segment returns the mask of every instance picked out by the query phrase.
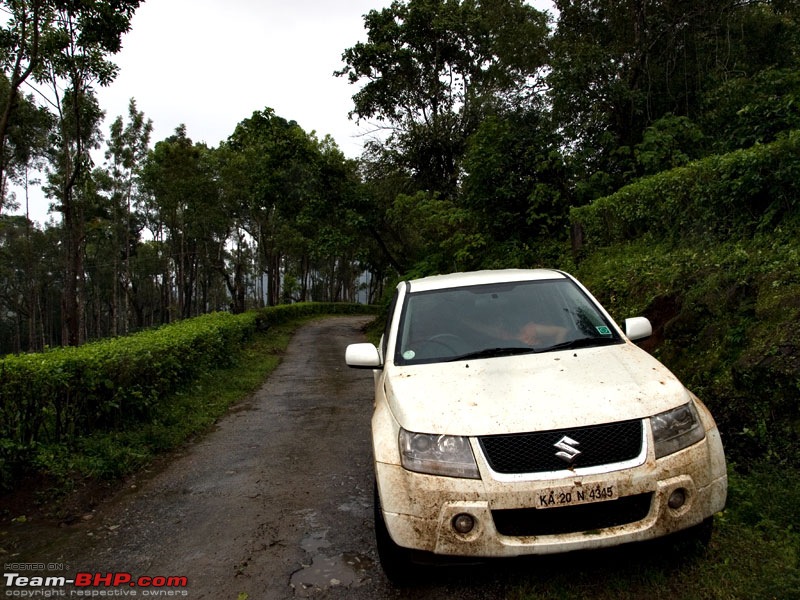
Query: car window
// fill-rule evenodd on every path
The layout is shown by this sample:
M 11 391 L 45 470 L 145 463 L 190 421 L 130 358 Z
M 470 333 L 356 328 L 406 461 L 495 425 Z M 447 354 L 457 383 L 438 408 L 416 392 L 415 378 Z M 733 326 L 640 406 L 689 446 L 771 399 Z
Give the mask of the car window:
M 408 364 L 454 360 L 465 358 L 554 350 L 576 344 L 591 345 L 621 341 L 614 329 L 590 299 L 570 279 L 551 280 L 483 285 L 410 293 L 406 297 L 402 312 L 395 357 L 396 364 Z

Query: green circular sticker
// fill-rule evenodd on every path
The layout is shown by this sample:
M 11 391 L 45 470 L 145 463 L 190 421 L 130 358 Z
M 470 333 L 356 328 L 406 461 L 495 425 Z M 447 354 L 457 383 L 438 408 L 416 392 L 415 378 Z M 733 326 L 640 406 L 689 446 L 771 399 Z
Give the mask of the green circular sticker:
M 403 353 L 403 358 L 407 360 L 412 360 L 415 356 L 415 352 L 412 350 L 408 350 Z

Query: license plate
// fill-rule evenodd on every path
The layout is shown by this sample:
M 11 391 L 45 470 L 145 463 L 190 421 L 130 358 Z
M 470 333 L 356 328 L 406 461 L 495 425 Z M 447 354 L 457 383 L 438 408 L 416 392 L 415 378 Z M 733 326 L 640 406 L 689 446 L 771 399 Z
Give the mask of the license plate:
M 536 508 L 550 508 L 554 507 L 575 505 L 612 500 L 616 498 L 616 491 L 613 485 L 596 484 L 592 486 L 575 486 L 563 488 L 557 488 L 545 491 L 539 492 L 536 497 Z

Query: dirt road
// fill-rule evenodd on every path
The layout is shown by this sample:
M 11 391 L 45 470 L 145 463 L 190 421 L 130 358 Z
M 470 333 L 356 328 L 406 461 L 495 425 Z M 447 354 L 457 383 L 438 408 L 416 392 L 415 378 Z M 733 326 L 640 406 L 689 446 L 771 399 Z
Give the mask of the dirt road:
M 389 598 L 503 598 L 510 581 L 486 571 L 455 570 L 427 584 L 404 590 L 394 589 L 383 577 L 374 547 L 372 516 L 372 478 L 369 427 L 372 405 L 372 373 L 346 368 L 343 357 L 346 344 L 362 340 L 361 327 L 368 321 L 363 317 L 338 317 L 311 322 L 296 333 L 280 366 L 256 395 L 234 408 L 213 431 L 157 472 L 138 481 L 78 524 L 58 529 L 39 528 L 37 534 L 43 541 L 37 556 L 20 557 L 21 561 L 55 564 L 66 577 L 77 572 L 126 572 L 135 577 L 187 577 L 188 587 L 152 589 L 125 586 L 112 590 L 141 597 L 149 592 L 198 600 L 280 600 L 300 597 L 364 599 Z

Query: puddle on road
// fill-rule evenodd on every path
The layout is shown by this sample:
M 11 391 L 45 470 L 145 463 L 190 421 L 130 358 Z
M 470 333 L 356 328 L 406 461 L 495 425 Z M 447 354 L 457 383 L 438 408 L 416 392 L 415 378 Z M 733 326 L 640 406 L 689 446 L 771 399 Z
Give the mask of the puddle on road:
M 372 560 L 365 556 L 353 553 L 345 553 L 332 558 L 320 557 L 314 557 L 311 565 L 306 566 L 292 574 L 290 583 L 296 597 L 311 597 L 316 593 L 331 587 L 358 587 L 368 578 L 367 573 L 372 567 Z
M 346 502 L 337 507 L 339 511 L 347 512 L 360 517 L 369 517 L 372 513 L 372 502 L 371 497 L 368 502 L 362 498 L 352 497 Z
M 326 529 L 311 534 L 301 541 L 301 548 L 310 554 L 314 555 L 316 553 L 321 549 L 329 547 L 330 545 L 326 538 L 328 530 Z
M 368 573 L 373 569 L 373 561 L 365 555 L 351 552 L 346 552 L 333 557 L 323 556 L 323 551 L 331 546 L 327 538 L 329 529 L 320 526 L 318 513 L 308 510 L 304 516 L 305 521 L 313 531 L 300 541 L 300 547 L 310 555 L 310 564 L 304 565 L 290 576 L 290 584 L 296 597 L 310 597 L 323 590 L 335 587 L 357 588 L 369 579 Z

